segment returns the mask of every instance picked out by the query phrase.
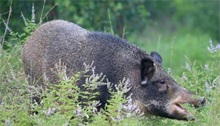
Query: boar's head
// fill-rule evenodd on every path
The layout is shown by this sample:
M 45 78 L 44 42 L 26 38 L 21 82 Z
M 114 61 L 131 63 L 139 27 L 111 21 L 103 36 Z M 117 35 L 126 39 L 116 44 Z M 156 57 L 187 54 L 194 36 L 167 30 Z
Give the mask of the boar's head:
M 190 113 L 185 109 L 181 106 L 181 104 L 188 103 L 193 105 L 197 107 L 204 104 L 206 99 L 202 98 L 198 99 L 194 98 L 192 93 L 184 88 L 177 84 L 173 78 L 167 73 L 164 71 L 161 65 L 162 58 L 156 53 L 151 53 L 151 57 L 142 59 L 141 64 L 141 80 L 139 86 L 133 89 L 134 96 L 136 100 L 137 100 L 141 110 L 146 114 L 148 113 L 155 115 L 169 118 L 173 119 L 184 120 L 194 120 L 194 118 L 191 113 Z

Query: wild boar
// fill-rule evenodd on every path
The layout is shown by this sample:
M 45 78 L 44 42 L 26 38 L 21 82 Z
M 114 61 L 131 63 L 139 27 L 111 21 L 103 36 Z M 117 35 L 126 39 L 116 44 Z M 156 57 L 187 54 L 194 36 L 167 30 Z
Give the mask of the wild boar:
M 106 33 L 98 32 L 91 32 L 73 23 L 61 20 L 53 20 L 42 25 L 28 38 L 23 47 L 23 62 L 26 75 L 29 76 L 28 82 L 31 84 L 36 84 L 44 87 L 48 86 L 44 79 L 47 78 L 51 84 L 52 83 L 58 82 L 56 74 L 52 70 L 55 64 L 61 60 L 65 65 L 67 69 L 67 75 L 71 76 L 79 71 L 83 71 L 84 69 L 83 63 L 94 63 L 96 73 L 102 73 L 106 76 L 107 80 L 114 84 L 116 84 L 124 78 L 128 78 L 132 86 L 131 92 L 133 101 L 137 102 L 142 111 L 147 114 L 148 113 L 164 117 L 181 120 L 187 120 L 192 116 L 186 109 L 182 108 L 180 104 L 187 103 L 197 106 L 204 102 L 204 99 L 198 99 L 194 98 L 192 93 L 179 85 L 176 82 L 168 73 L 164 71 L 161 64 L 162 60 L 161 56 L 157 52 L 152 52 L 150 56 L 146 52 L 131 44 L 125 40 Z M 100 96 L 96 99 L 101 101 L 103 107 L 110 97 L 109 95 L 107 86 L 105 85 L 99 87 Z

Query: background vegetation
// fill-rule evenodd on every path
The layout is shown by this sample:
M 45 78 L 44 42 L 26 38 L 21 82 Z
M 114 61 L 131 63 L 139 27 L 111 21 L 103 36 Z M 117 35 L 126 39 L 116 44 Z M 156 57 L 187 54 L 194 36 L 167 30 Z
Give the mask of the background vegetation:
M 73 125 L 77 123 L 79 125 L 95 125 L 99 124 L 108 125 L 206 125 L 220 125 L 219 121 L 220 115 L 220 93 L 219 89 L 220 83 L 220 57 L 219 46 L 215 46 L 220 40 L 220 4 L 218 0 L 169 0 L 165 1 L 141 0 L 114 1 L 100 0 L 88 1 L 84 0 L 80 1 L 74 0 L 30 0 L 26 1 L 20 0 L 0 0 L 0 44 L 1 42 L 0 52 L 0 125 Z M 125 102 L 120 93 L 114 93 L 120 98 L 110 102 L 114 105 L 109 110 L 110 113 L 102 112 L 97 114 L 93 112 L 93 107 L 83 110 L 74 102 L 67 102 L 63 105 L 57 104 L 56 100 L 58 95 L 54 95 L 52 90 L 44 93 L 48 98 L 44 99 L 44 104 L 40 106 L 34 105 L 29 101 L 28 86 L 23 71 L 21 57 L 21 51 L 22 45 L 30 34 L 36 28 L 42 23 L 54 19 L 62 19 L 74 22 L 92 31 L 101 31 L 110 33 L 123 38 L 149 52 L 154 50 L 159 52 L 162 56 L 164 60 L 163 66 L 181 85 L 193 91 L 198 95 L 207 97 L 207 106 L 201 110 L 191 110 L 196 116 L 196 121 L 192 122 L 185 122 L 172 120 L 156 117 L 123 116 L 114 112 L 121 109 L 119 104 Z M 54 90 L 59 89 L 60 92 L 65 92 L 65 87 L 71 87 L 70 82 L 77 78 L 77 75 L 69 80 L 64 80 L 60 87 L 54 87 Z M 77 113 L 76 109 L 82 111 L 76 118 L 70 119 L 74 112 Z M 38 114 L 30 115 L 29 107 L 40 112 Z M 70 101 L 67 96 L 63 95 L 60 100 Z M 75 87 L 72 87 L 76 93 L 79 90 Z M 55 107 L 56 112 L 52 112 Z M 212 41 L 211 46 L 210 44 L 210 38 Z

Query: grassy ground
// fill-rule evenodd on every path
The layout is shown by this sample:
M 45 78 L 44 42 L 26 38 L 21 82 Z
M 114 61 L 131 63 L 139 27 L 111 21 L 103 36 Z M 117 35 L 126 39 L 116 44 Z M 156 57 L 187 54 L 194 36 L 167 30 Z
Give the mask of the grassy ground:
M 123 126 L 130 125 L 135 126 L 146 125 L 159 126 L 165 125 L 174 126 L 178 125 L 189 126 L 215 126 L 220 125 L 219 119 L 220 117 L 220 63 L 220 51 L 211 54 L 207 49 L 210 39 L 208 35 L 200 33 L 186 33 L 180 32 L 172 33 L 160 32 L 152 30 L 149 33 L 147 29 L 142 35 L 130 35 L 127 39 L 148 52 L 153 51 L 158 51 L 162 56 L 164 60 L 163 64 L 166 70 L 168 70 L 177 81 L 178 83 L 194 92 L 199 96 L 205 96 L 207 99 L 207 107 L 196 110 L 188 106 L 185 106 L 192 111 L 197 119 L 191 122 L 178 121 L 156 117 L 148 117 L 142 118 L 131 116 L 133 117 L 128 117 L 113 123 L 106 122 L 106 113 L 101 113 L 94 117 L 92 116 L 90 121 L 84 125 L 119 125 Z M 37 106 L 30 103 L 28 92 L 28 86 L 24 74 L 21 58 L 21 45 L 17 45 L 12 47 L 10 51 L 0 50 L 0 83 L 1 81 L 0 90 L 0 125 L 14 126 L 19 125 L 68 125 L 68 123 L 75 124 L 78 122 L 82 123 L 83 121 L 82 117 L 73 120 L 72 122 L 68 120 L 73 115 L 72 109 L 77 109 L 77 104 L 69 103 L 69 102 L 62 105 L 61 111 L 54 114 L 47 114 L 51 111 L 52 107 L 58 107 L 55 101 L 56 97 L 51 94 L 53 92 L 46 92 L 46 95 L 52 99 L 44 99 L 48 103 L 41 106 Z M 40 114 L 29 114 L 30 112 L 29 108 L 33 108 L 39 110 Z M 118 99 L 118 101 L 112 101 L 112 103 L 120 104 L 123 99 Z M 113 106 L 111 115 L 115 115 Z M 91 113 L 91 110 L 82 110 Z M 61 86 L 62 91 L 64 90 Z

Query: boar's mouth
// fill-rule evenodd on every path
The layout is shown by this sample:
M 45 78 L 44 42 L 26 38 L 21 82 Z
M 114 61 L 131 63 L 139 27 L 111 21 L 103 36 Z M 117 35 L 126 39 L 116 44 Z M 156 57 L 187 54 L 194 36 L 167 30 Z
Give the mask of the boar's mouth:
M 173 117 L 179 120 L 186 120 L 190 121 L 195 120 L 195 117 L 189 112 L 184 108 L 180 105 L 185 104 L 187 104 L 185 103 L 192 105 L 196 108 L 200 106 L 201 105 L 203 106 L 205 103 L 205 99 L 203 98 L 199 98 L 201 99 L 191 99 L 186 101 L 178 100 L 174 102 L 171 104 L 172 114 Z
M 173 109 L 173 114 L 175 117 L 176 118 L 180 120 L 195 120 L 194 116 L 179 104 L 185 104 L 183 103 L 173 103 L 172 107 Z

